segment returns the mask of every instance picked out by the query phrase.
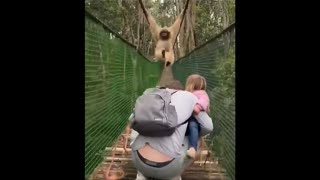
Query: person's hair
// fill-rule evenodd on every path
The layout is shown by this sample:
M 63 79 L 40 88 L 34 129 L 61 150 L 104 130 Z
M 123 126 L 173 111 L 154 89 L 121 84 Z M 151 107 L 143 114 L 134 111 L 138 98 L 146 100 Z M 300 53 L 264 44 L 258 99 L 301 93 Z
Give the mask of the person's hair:
M 166 88 L 178 90 L 184 90 L 184 88 L 180 81 L 176 80 L 174 80 L 170 82 L 166 85 L 165 86 Z
M 192 92 L 196 90 L 206 90 L 206 79 L 202 76 L 197 74 L 193 74 L 189 76 L 188 77 L 186 81 L 186 86 L 185 90 L 191 92 Z

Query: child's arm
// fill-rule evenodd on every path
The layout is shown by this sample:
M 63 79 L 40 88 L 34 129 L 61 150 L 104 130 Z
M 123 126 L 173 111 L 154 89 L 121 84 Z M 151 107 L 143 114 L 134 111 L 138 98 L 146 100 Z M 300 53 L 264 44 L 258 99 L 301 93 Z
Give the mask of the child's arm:
M 198 104 L 197 103 L 194 107 L 193 113 L 194 111 L 195 114 L 199 114 L 199 113 L 201 110 L 202 109 L 200 105 Z
M 209 102 L 210 100 L 208 94 L 204 91 L 200 91 L 199 97 L 198 104 L 199 105 L 201 110 L 203 111 L 207 111 L 209 108 Z

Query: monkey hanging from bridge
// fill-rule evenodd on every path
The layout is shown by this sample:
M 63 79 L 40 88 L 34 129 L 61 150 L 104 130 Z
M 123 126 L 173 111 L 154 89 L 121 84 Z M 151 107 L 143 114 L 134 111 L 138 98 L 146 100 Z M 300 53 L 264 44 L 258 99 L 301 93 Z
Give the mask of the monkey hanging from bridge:
M 182 22 L 186 9 L 187 9 L 189 0 L 187 2 L 186 6 L 170 27 L 161 27 L 158 25 L 153 17 L 150 12 L 145 9 L 141 0 L 139 0 L 139 2 L 144 13 L 149 24 L 149 26 L 153 39 L 156 43 L 156 45 L 154 55 L 154 60 L 161 60 L 165 62 L 165 66 L 173 65 L 174 61 L 175 61 L 174 52 L 173 48 L 178 34 L 179 33 Z

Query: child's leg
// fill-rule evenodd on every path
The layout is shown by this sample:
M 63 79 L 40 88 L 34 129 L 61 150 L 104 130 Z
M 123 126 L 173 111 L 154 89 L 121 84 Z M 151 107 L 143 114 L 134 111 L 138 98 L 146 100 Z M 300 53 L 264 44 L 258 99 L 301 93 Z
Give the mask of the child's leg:
M 187 155 L 192 158 L 194 159 L 195 157 L 196 152 L 198 144 L 199 134 L 199 129 L 200 127 L 197 121 L 194 117 L 191 117 L 189 121 L 188 128 L 188 138 L 190 146 L 189 150 L 187 151 Z
M 193 119 L 192 118 L 189 122 L 188 128 L 189 134 L 188 139 L 191 147 L 193 147 L 196 151 L 198 146 L 199 132 L 199 126 L 197 122 L 197 120 Z

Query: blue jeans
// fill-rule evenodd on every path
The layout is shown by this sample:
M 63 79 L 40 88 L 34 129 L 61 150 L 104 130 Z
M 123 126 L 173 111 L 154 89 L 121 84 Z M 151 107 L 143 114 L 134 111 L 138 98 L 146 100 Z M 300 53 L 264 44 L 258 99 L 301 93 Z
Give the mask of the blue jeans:
M 196 151 L 198 146 L 199 133 L 200 129 L 200 125 L 198 121 L 193 117 L 195 116 L 191 116 L 189 119 L 186 135 L 188 136 L 189 143 L 191 147 L 195 148 Z

